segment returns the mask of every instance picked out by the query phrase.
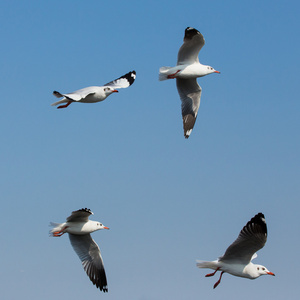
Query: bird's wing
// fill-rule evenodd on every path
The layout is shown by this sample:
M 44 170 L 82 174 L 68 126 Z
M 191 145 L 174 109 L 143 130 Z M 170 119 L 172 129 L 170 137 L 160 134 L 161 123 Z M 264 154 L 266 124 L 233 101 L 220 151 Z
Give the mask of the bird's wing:
M 69 234 L 70 241 L 75 251 L 79 257 L 82 263 L 83 267 L 93 284 L 102 291 L 107 292 L 108 290 L 107 285 L 107 281 L 104 266 L 99 247 L 92 238 L 90 234 L 82 235 L 77 235 Z
M 203 35 L 197 30 L 193 28 L 188 27 L 185 31 L 184 42 L 180 49 L 179 50 L 178 54 L 177 65 L 187 64 L 191 64 L 197 62 L 199 62 L 198 56 L 199 52 L 203 46 L 204 46 L 205 42 Z
M 95 89 L 99 88 L 98 87 L 90 86 L 92 87 L 87 87 L 76 91 L 71 93 L 62 94 L 56 91 L 53 92 L 53 96 L 54 95 L 59 98 L 61 97 L 65 97 L 67 100 L 72 101 L 80 101 L 90 95 L 91 95 L 95 94 Z
M 126 88 L 133 84 L 133 81 L 134 83 L 136 77 L 136 73 L 135 71 L 131 71 L 117 79 L 114 80 L 104 85 L 105 86 L 109 86 L 116 89 L 121 88 Z
M 267 227 L 264 215 L 262 213 L 258 213 L 244 226 L 239 235 L 237 239 L 228 247 L 223 256 L 219 258 L 219 262 L 220 261 L 226 262 L 231 261 L 247 264 L 256 257 L 255 253 L 265 245 L 267 238 Z
M 198 112 L 199 107 L 202 88 L 198 84 L 196 78 L 190 79 L 181 79 L 177 78 L 176 81 L 178 92 L 181 100 L 182 116 L 183 120 L 184 136 L 188 138 L 194 126 Z
M 87 222 L 90 215 L 93 214 L 91 210 L 86 208 L 82 208 L 82 209 L 75 211 L 72 212 L 71 217 L 70 215 L 67 219 L 67 222 Z

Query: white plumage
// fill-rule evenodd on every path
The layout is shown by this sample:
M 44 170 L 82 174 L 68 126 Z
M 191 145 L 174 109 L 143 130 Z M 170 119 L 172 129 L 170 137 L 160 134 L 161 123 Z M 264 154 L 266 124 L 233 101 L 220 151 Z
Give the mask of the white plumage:
M 200 104 L 201 93 L 202 89 L 198 84 L 196 78 L 204 76 L 213 73 L 221 73 L 210 66 L 200 64 L 198 57 L 199 52 L 205 43 L 203 36 L 198 30 L 188 27 L 185 31 L 184 42 L 178 53 L 177 65 L 174 67 L 161 67 L 159 71 L 159 81 L 176 78 L 176 82 L 178 91 L 181 101 L 182 114 L 184 133 L 185 138 L 189 137 L 195 124 Z
M 68 217 L 66 222 L 62 223 L 50 223 L 54 228 L 50 231 L 50 235 L 54 237 L 59 237 L 65 233 L 69 234 L 70 241 L 75 251 L 79 257 L 86 272 L 90 279 L 97 288 L 104 292 L 108 292 L 106 275 L 102 258 L 99 247 L 92 238 L 90 234 L 95 231 L 103 229 L 110 229 L 101 223 L 96 221 L 92 221 L 88 219 L 91 214 L 94 214 L 88 209 L 86 208 L 71 212 L 73 213 Z
M 265 218 L 262 213 L 258 213 L 243 227 L 238 237 L 227 249 L 224 255 L 217 260 L 213 261 L 197 261 L 197 267 L 202 268 L 209 268 L 215 270 L 215 272 L 207 274 L 206 277 L 214 276 L 217 271 L 222 271 L 219 280 L 215 283 L 214 288 L 215 288 L 219 285 L 222 276 L 225 272 L 235 276 L 254 279 L 262 275 L 271 275 L 275 276 L 274 273 L 270 272 L 267 268 L 261 265 L 254 264 L 250 261 L 257 257 L 256 251 L 260 249 L 265 245 L 267 238 L 267 228 Z
M 67 93 L 63 94 L 54 90 L 53 95 L 59 98 L 63 97 L 63 99 L 56 102 L 50 105 L 55 106 L 60 104 L 67 103 L 65 105 L 61 105 L 56 108 L 65 108 L 69 106 L 72 102 L 93 103 L 99 102 L 104 100 L 113 93 L 119 91 L 116 89 L 122 88 L 126 88 L 133 84 L 135 80 L 136 76 L 136 71 L 132 71 L 117 79 L 112 81 L 108 83 L 103 86 L 92 86 L 81 89 L 71 93 Z

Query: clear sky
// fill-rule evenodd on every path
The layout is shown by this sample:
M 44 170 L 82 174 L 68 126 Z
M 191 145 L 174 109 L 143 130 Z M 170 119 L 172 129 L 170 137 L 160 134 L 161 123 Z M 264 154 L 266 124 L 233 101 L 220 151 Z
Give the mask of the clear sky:
M 1 61 L 1 181 L 2 227 L 0 284 L 1 298 L 8 300 L 19 299 L 42 300 L 65 299 L 120 299 L 124 300 L 207 299 L 296 299 L 299 295 L 299 194 L 300 106 L 299 91 L 299 5 L 297 1 L 71 1 L 2 1 L 0 5 Z M 200 62 L 210 65 L 222 72 L 197 79 L 202 88 L 201 104 L 196 124 L 190 138 L 184 140 L 179 97 L 174 80 L 158 82 L 158 67 L 174 65 L 187 26 L 195 27 L 204 35 L 206 43 L 199 55 Z M 196 259 L 213 260 L 222 255 L 229 244 L 234 241 L 242 227 L 258 212 L 264 212 L 268 227 L 268 241 L 254 262 L 264 265 L 277 276 L 263 276 L 253 281 L 225 274 L 218 289 L 211 288 L 218 278 L 204 278 L 208 270 L 195 268 Z M 100 247 L 106 269 L 109 292 L 103 295 L 89 280 L 66 235 L 56 239 L 48 237 L 49 221 L 62 222 L 73 211 L 84 207 L 90 208 L 95 214 L 91 219 L 100 221 L 112 229 L 95 232 L 93 237 Z M 132 70 L 137 70 L 137 79 L 133 85 L 97 104 L 73 104 L 65 109 L 59 110 L 49 105 L 56 100 L 51 91 L 69 92 L 91 85 L 102 85 Z

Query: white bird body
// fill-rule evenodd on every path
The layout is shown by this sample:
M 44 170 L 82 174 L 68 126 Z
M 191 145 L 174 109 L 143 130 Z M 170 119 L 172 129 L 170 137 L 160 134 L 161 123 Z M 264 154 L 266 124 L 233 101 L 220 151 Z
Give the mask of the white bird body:
M 197 266 L 197 267 L 202 268 L 209 268 L 214 270 L 223 271 L 230 274 L 238 277 L 242 277 L 251 279 L 255 279 L 261 275 L 257 270 L 257 266 L 261 266 L 260 265 L 256 265 L 250 262 L 250 263 L 245 266 L 244 264 L 239 263 L 233 264 L 235 263 L 226 263 L 215 260 L 216 261 L 204 262 L 198 261 Z M 268 272 L 267 268 L 266 271 Z M 203 265 L 205 264 L 206 266 Z
M 94 214 L 87 208 L 75 211 L 67 218 L 67 222 L 61 223 L 50 223 L 54 228 L 50 231 L 50 235 L 54 237 L 59 237 L 65 233 L 69 233 L 69 238 L 73 248 L 81 260 L 83 267 L 93 284 L 103 292 L 108 292 L 106 275 L 102 258 L 99 247 L 91 237 L 90 233 L 102 229 L 110 229 L 101 223 L 96 221 L 92 221 L 88 219 L 91 214 Z
M 53 95 L 59 98 L 63 97 L 64 98 L 50 105 L 55 106 L 59 104 L 68 103 L 65 105 L 61 105 L 56 108 L 64 108 L 68 106 L 73 102 L 89 103 L 93 103 L 100 102 L 106 99 L 110 95 L 115 92 L 118 92 L 117 88 L 126 88 L 130 86 L 134 82 L 136 77 L 136 71 L 132 71 L 117 79 L 112 81 L 108 83 L 103 86 L 92 86 L 80 89 L 71 93 L 67 93 L 63 94 L 56 91 L 53 92 Z
M 170 79 L 169 75 L 176 74 L 174 78 L 188 79 L 202 77 L 212 73 L 216 72 L 212 67 L 205 65 L 200 64 L 199 62 L 196 62 L 192 64 L 178 65 L 174 67 L 161 67 L 159 71 L 159 80 L 161 81 L 165 80 Z
M 161 81 L 169 79 L 176 79 L 177 88 L 181 101 L 181 106 L 184 132 L 185 139 L 189 137 L 193 129 L 197 116 L 200 105 L 200 101 L 202 89 L 197 82 L 196 78 L 204 76 L 213 73 L 221 73 L 208 65 L 202 65 L 199 61 L 198 55 L 205 42 L 203 35 L 196 29 L 189 27 L 185 31 L 184 42 L 180 48 L 178 53 L 177 64 L 175 67 L 161 67 L 159 70 L 159 80 Z
M 264 216 L 261 212 L 252 218 L 242 229 L 238 237 L 227 249 L 224 255 L 217 260 L 211 261 L 197 261 L 197 267 L 202 268 L 209 268 L 216 271 L 205 276 L 208 277 L 213 276 L 217 271 L 221 271 L 220 279 L 215 283 L 214 288 L 217 287 L 221 280 L 223 273 L 228 273 L 235 276 L 251 279 L 255 279 L 262 275 L 275 275 L 262 265 L 254 264 L 250 261 L 257 257 L 256 251 L 262 248 L 266 242 L 267 238 L 267 228 Z
M 69 233 L 77 235 L 81 235 L 88 234 L 101 229 L 104 229 L 104 226 L 100 223 L 96 221 L 88 220 L 88 222 L 67 222 L 59 224 L 56 224 L 54 228 L 53 227 L 52 232 L 59 231 L 66 233 Z
M 90 86 L 92 87 L 88 87 L 72 92 L 72 93 L 56 95 L 60 97 L 64 97 L 63 99 L 52 104 L 51 105 L 53 106 L 64 103 L 68 103 L 72 98 L 72 101 L 76 102 L 89 103 L 93 103 L 100 102 L 104 100 L 110 95 L 114 92 L 118 92 L 119 91 L 113 89 L 109 89 L 106 87 L 94 86 Z

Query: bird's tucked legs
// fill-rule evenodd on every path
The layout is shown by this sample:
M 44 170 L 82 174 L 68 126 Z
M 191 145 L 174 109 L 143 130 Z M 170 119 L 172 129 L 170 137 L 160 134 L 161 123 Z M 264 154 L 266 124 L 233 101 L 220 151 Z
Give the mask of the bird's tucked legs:
M 170 79 L 174 79 L 176 74 L 182 70 L 179 70 L 174 73 L 167 76 L 169 80 Z
M 68 107 L 72 102 L 73 101 L 69 101 L 64 105 L 58 106 L 57 109 L 64 108 Z
M 56 231 L 51 234 L 55 237 L 59 237 L 65 233 L 64 230 L 68 228 L 68 226 L 65 226 L 65 227 L 60 230 L 61 231 Z
M 216 272 L 210 273 L 205 275 L 205 277 L 210 277 L 215 275 L 215 273 L 220 269 L 218 268 L 214 271 Z
M 222 271 L 219 279 L 214 285 L 213 289 L 214 287 L 214 289 L 220 284 L 222 275 L 223 275 L 224 271 Z

